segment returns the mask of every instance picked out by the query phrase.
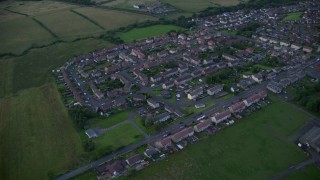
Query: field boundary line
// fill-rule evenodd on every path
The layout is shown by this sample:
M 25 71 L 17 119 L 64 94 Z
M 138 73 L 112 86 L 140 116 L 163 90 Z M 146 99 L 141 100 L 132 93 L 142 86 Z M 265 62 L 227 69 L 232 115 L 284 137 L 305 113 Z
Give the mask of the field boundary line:
M 91 19 L 87 16 L 76 11 L 72 9 L 70 11 L 76 14 L 89 21 L 103 30 L 105 30 L 105 28 L 98 23 L 92 19 Z
M 34 17 L 32 17 L 33 20 L 43 28 L 50 33 L 53 37 L 58 38 L 58 36 L 46 26 L 40 21 Z
M 28 17 L 30 15 L 22 13 L 8 9 L 9 8 L 4 8 L 4 10 L 9 11 L 9 12 L 21 15 Z

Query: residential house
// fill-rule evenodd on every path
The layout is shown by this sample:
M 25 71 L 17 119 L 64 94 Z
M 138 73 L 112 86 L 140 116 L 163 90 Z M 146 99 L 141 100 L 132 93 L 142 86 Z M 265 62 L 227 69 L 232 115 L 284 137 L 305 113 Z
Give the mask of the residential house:
M 198 88 L 189 93 L 187 97 L 189 98 L 187 99 L 193 100 L 197 98 L 199 96 L 203 94 L 203 88 L 201 87 Z
M 246 107 L 245 103 L 243 101 L 239 101 L 241 102 L 238 102 L 230 106 L 229 109 L 232 113 L 235 113 L 242 112 Z
M 187 127 L 189 128 L 184 128 L 184 129 L 172 135 L 171 138 L 173 142 L 177 143 L 187 138 L 188 137 L 193 136 L 194 132 L 194 129 L 191 127 Z
M 142 155 L 138 154 L 137 154 L 133 156 L 132 156 L 126 160 L 126 163 L 131 167 L 133 166 L 141 163 L 144 162 L 144 159 Z
M 203 131 L 212 125 L 212 121 L 208 120 L 205 120 L 201 122 L 194 126 L 194 130 L 195 132 L 199 132 Z
M 212 121 L 212 122 L 216 124 L 216 125 L 225 120 L 231 117 L 231 111 L 229 110 L 225 110 L 225 111 L 218 113 L 210 117 L 210 118 Z
M 166 137 L 162 139 L 155 142 L 155 146 L 160 149 L 166 149 L 170 146 L 172 145 L 171 136 L 167 136 L 169 137 Z
M 154 123 L 160 123 L 168 120 L 169 118 L 170 120 L 170 114 L 166 112 L 161 114 L 160 114 L 154 117 L 153 120 Z

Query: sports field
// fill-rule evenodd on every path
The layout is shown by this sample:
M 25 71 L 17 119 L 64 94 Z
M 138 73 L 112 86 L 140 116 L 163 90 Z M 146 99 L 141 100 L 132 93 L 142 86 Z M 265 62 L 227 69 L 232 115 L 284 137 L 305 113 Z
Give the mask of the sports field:
M 211 7 L 216 6 L 231 6 L 236 5 L 241 1 L 237 0 L 182 0 L 184 1 L 176 0 L 162 0 L 160 1 L 166 3 L 170 4 L 178 9 L 188 12 L 198 12 L 203 10 L 211 6 Z
M 160 34 L 164 34 L 171 31 L 184 31 L 185 29 L 181 27 L 173 25 L 153 25 L 155 26 L 150 26 L 142 28 L 136 28 L 134 29 L 124 33 L 120 33 L 119 36 L 126 42 L 131 42 L 135 40 L 142 39 L 155 36 Z
M 273 104 L 253 114 L 249 117 L 231 127 L 226 129 L 214 136 L 205 139 L 195 144 L 191 145 L 184 150 L 166 159 L 143 170 L 128 178 L 129 179 L 223 179 L 266 179 L 287 168 L 291 165 L 307 159 L 303 152 L 297 148 L 295 144 L 289 140 L 289 137 L 299 129 L 309 118 L 305 115 L 294 106 L 275 99 Z

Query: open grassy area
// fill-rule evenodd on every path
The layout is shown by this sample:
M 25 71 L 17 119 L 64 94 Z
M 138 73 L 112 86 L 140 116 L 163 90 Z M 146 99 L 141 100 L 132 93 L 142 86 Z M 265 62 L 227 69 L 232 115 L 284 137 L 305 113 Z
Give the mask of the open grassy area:
M 0 135 L 1 139 L 0 154 L 0 179 L 27 179 L 48 179 L 75 166 L 78 160 L 78 156 L 83 152 L 79 135 L 76 132 L 59 97 L 59 94 L 53 85 L 49 84 L 38 88 L 33 88 L 19 92 L 16 96 L 0 99 Z
M 231 35 L 236 35 L 237 33 L 237 31 L 232 31 L 225 29 L 223 30 L 221 30 L 221 32 Z
M 54 37 L 32 19 L 27 17 L 19 17 L 8 21 L 0 22 L 0 38 L 1 40 L 0 53 L 9 53 L 11 52 L 19 54 L 20 53 L 32 45 L 41 45 L 45 44 L 54 40 Z
M 310 165 L 300 170 L 289 175 L 284 179 L 289 180 L 298 180 L 305 179 L 314 180 L 319 179 L 320 175 L 320 169 L 315 165 Z
M 138 4 L 151 5 L 157 2 L 157 0 L 115 0 L 113 1 L 112 1 L 108 3 L 107 3 L 103 5 L 119 8 L 133 10 L 142 11 L 146 11 L 145 7 L 144 9 L 137 9 L 133 7 L 133 5 Z
M 121 112 L 114 114 L 107 118 L 95 119 L 92 120 L 90 124 L 91 124 L 91 127 L 108 128 L 113 126 L 119 123 L 128 119 L 129 117 L 129 115 L 127 111 L 122 111 L 124 112 Z
M 155 36 L 160 34 L 164 34 L 171 31 L 175 30 L 176 31 L 181 31 L 186 30 L 183 28 L 178 26 L 172 25 L 153 25 L 155 26 L 151 26 L 142 28 L 137 28 L 124 33 L 121 33 L 120 36 L 125 42 L 131 42 L 135 40 L 142 39 Z
M 285 16 L 283 20 L 297 20 L 301 19 L 301 18 L 303 14 L 303 12 L 292 12 L 294 13 L 289 13 Z
M 176 0 L 161 0 L 161 2 L 167 3 L 181 10 L 188 12 L 198 12 L 203 10 L 209 7 L 218 6 L 231 6 L 236 5 L 241 1 L 237 0 L 182 0 L 184 1 Z
M 133 125 L 127 123 L 106 132 L 101 136 L 95 139 L 94 141 L 96 149 L 95 152 L 100 156 L 104 154 L 107 154 L 124 147 L 125 146 L 139 141 L 143 139 L 143 137 L 140 133 Z
M 67 10 L 66 11 L 62 11 L 58 13 L 50 14 L 45 14 L 40 16 L 36 16 L 36 20 L 37 19 L 41 22 L 54 33 L 60 37 L 73 37 L 82 36 L 90 34 L 101 33 L 102 31 L 98 26 L 79 15 L 71 11 Z
M 84 7 L 85 8 L 80 8 L 76 9 L 76 11 L 86 16 L 99 24 L 107 30 L 112 30 L 116 29 L 120 27 L 124 27 L 130 24 L 141 22 L 148 20 L 155 20 L 157 19 L 150 16 L 132 13 L 119 11 L 109 10 L 105 10 L 101 9 Z
M 183 151 L 171 156 L 165 160 L 151 166 L 129 178 L 132 179 L 223 179 L 266 179 L 287 168 L 291 165 L 307 159 L 306 155 L 292 142 L 289 140 L 289 136 L 296 132 L 308 120 L 307 116 L 300 111 L 294 106 L 283 102 L 277 99 L 273 99 L 274 103 L 255 113 L 232 126 L 220 132 L 216 135 L 202 140 L 194 145 L 190 145 Z

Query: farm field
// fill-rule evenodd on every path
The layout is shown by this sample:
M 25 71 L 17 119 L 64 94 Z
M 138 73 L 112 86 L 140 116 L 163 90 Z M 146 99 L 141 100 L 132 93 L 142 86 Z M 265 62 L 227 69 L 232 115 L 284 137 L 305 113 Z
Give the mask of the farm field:
M 143 139 L 143 137 L 140 133 L 133 125 L 127 123 L 120 126 L 110 130 L 106 132 L 101 136 L 95 139 L 94 140 L 95 146 L 96 151 L 92 153 L 97 153 L 99 158 L 102 155 L 110 153 L 116 150 L 125 146 L 139 141 Z
M 178 0 L 160 0 L 161 2 L 170 4 L 178 9 L 188 12 L 198 12 L 203 10 L 211 6 L 211 7 L 216 6 L 231 6 L 236 5 L 241 1 L 237 0 L 186 0 L 182 1 Z
M 80 138 L 66 112 L 66 110 L 61 102 L 60 95 L 57 91 L 51 75 L 51 70 L 60 66 L 71 57 L 105 47 L 112 45 L 105 41 L 94 39 L 87 39 L 74 42 L 66 43 L 59 43 L 46 48 L 36 49 L 23 56 L 12 58 L 2 58 L 0 61 L 0 130 L 1 136 L 0 159 L 0 179 L 18 179 L 22 176 L 28 179 L 48 179 L 73 168 L 78 162 L 83 152 Z
M 295 12 L 287 14 L 285 18 L 282 20 L 299 20 L 303 14 L 303 12 Z
M 124 27 L 130 24 L 141 22 L 148 20 L 155 20 L 157 19 L 150 16 L 132 13 L 120 11 L 108 10 L 84 7 L 85 8 L 79 8 L 74 10 L 86 16 L 103 27 L 107 30 L 112 30 L 116 29 L 120 27 Z
M 197 143 L 188 147 L 183 151 L 169 157 L 165 160 L 146 168 L 146 169 L 129 177 L 128 179 L 227 179 L 265 179 L 290 166 L 291 165 L 307 159 L 306 155 L 288 138 L 297 131 L 308 120 L 307 116 L 300 111 L 294 106 L 283 102 L 277 99 L 273 99 L 273 104 L 253 114 L 242 121 L 220 132 L 214 136 L 204 139 Z
M 82 36 L 90 34 L 101 33 L 102 29 L 98 26 L 86 19 L 75 13 L 71 11 L 60 11 L 62 12 L 51 14 L 47 14 L 35 17 L 40 21 L 49 29 L 54 33 L 61 38 L 66 37 L 73 37 Z
M 145 9 L 137 9 L 133 7 L 133 5 L 138 4 L 150 5 L 155 3 L 158 1 L 156 0 L 116 0 L 112 1 L 108 3 L 107 3 L 103 5 L 119 8 L 132 10 L 145 11 L 147 10 Z
M 137 28 L 124 33 L 120 33 L 119 36 L 126 42 L 131 42 L 135 40 L 142 39 L 155 36 L 160 34 L 164 34 L 171 31 L 175 30 L 176 31 L 184 31 L 185 29 L 181 27 L 173 25 L 153 25 L 155 26 L 150 26 L 142 28 Z
M 32 16 L 33 15 L 45 14 L 52 13 L 63 10 L 79 7 L 78 5 L 74 5 L 61 2 L 53 1 L 36 1 L 38 2 L 30 1 L 10 1 L 6 6 L 9 10 L 20 13 Z M 4 7 L 2 6 L 0 5 L 0 7 Z
M 37 88 L 33 88 L 21 91 L 15 96 L 0 99 L 0 134 L 1 139 L 0 156 L 0 175 L 1 179 L 19 179 L 22 177 L 25 179 L 46 179 L 51 178 L 62 172 L 64 172 L 77 164 L 79 156 L 83 151 L 81 144 L 80 138 L 75 130 L 59 97 L 59 94 L 52 83 Z
M 5 53 L 10 53 L 10 52 L 18 54 L 22 53 L 26 49 L 33 45 L 42 45 L 46 42 L 50 42 L 54 40 L 54 38 L 49 32 L 44 29 L 36 22 L 32 18 L 24 17 L 20 17 L 14 18 L 8 21 L 0 22 L 0 37 L 1 39 L 0 54 Z

